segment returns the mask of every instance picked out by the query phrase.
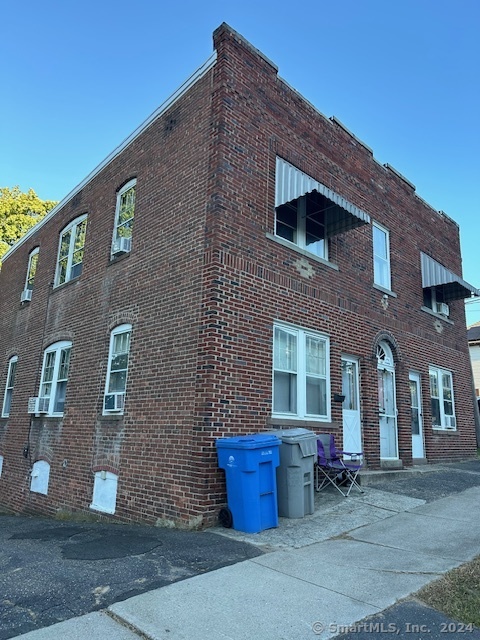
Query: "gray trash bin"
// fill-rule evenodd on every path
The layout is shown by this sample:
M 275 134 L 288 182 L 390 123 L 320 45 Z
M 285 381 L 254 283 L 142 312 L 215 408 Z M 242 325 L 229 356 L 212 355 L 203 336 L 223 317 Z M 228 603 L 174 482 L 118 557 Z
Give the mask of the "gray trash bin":
M 317 458 L 317 434 L 307 429 L 299 428 L 271 432 L 281 440 L 280 451 L 280 464 L 277 468 L 277 491 L 279 516 L 290 518 L 301 518 L 306 515 L 314 513 L 314 463 Z

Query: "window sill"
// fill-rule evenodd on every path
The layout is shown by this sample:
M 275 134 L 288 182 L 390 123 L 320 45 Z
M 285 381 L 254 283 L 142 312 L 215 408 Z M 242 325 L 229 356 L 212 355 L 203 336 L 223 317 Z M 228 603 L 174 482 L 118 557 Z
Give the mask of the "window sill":
M 309 259 L 313 260 L 318 263 L 331 268 L 339 272 L 339 267 L 335 264 L 310 252 L 307 250 L 302 248 L 297 245 L 272 234 L 267 231 L 266 237 L 270 240 L 280 245 L 296 252 Z
M 65 282 L 58 284 L 53 283 L 52 286 L 52 292 L 54 292 L 70 285 L 74 283 L 78 282 L 81 277 L 81 273 L 80 275 Z
M 273 416 L 267 419 L 267 423 L 269 426 L 292 427 L 317 428 L 321 427 L 322 428 L 338 429 L 340 424 L 334 423 L 327 419 L 323 420 L 317 420 L 301 418 L 277 418 Z
M 445 316 L 437 313 L 428 307 L 422 306 L 420 310 L 426 313 L 427 313 L 435 318 L 443 321 L 449 324 L 454 325 L 454 322 Z
M 117 255 L 114 255 L 110 254 L 110 256 L 108 264 L 109 266 L 117 263 L 125 259 L 131 255 L 130 251 Z
M 433 426 L 432 429 L 435 433 L 448 434 L 456 434 L 458 433 L 457 429 L 446 428 L 439 426 Z
M 92 510 L 101 513 L 110 515 L 114 515 L 115 513 L 115 509 L 111 510 L 113 509 L 106 508 L 100 505 L 91 504 L 89 507 Z
M 397 298 L 397 294 L 392 291 L 389 289 L 382 287 L 382 286 L 375 283 L 373 283 L 373 288 L 391 297 L 396 298 Z
M 110 414 L 103 414 L 98 416 L 98 420 L 102 422 L 117 422 L 121 421 L 124 417 L 124 413 L 118 414 L 120 413 L 112 413 Z

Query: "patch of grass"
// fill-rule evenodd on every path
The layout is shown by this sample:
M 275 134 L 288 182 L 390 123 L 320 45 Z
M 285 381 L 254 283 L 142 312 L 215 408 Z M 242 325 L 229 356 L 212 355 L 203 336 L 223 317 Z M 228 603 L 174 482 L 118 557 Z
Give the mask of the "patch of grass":
M 421 600 L 430 606 L 442 612 L 449 617 L 456 619 L 466 624 L 472 624 L 480 628 L 480 555 L 475 559 L 447 573 L 439 579 L 422 588 L 416 595 Z

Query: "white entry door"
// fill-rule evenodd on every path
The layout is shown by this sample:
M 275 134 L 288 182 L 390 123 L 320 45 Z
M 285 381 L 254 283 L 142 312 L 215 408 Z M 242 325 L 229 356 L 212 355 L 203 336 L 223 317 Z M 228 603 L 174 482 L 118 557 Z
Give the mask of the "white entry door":
M 377 351 L 378 371 L 379 420 L 380 438 L 380 459 L 398 459 L 397 410 L 396 405 L 395 382 L 395 373 L 393 357 L 390 347 L 387 343 L 383 342 L 379 344 Z
M 411 419 L 412 441 L 412 458 L 424 458 L 425 454 L 423 436 L 423 423 L 421 410 L 420 375 L 417 373 L 410 372 L 409 377 L 411 404 Z
M 360 414 L 358 361 L 353 358 L 342 357 L 342 393 L 345 397 L 342 406 L 343 436 L 343 450 L 348 452 L 357 453 L 362 452 L 362 440 Z

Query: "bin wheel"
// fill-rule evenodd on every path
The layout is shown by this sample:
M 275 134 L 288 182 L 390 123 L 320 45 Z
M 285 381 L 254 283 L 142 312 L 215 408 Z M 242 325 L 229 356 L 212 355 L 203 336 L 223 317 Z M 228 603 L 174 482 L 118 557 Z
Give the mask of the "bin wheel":
M 233 524 L 233 518 L 231 510 L 227 507 L 225 507 L 220 510 L 219 515 L 219 523 L 225 528 L 231 528 Z

